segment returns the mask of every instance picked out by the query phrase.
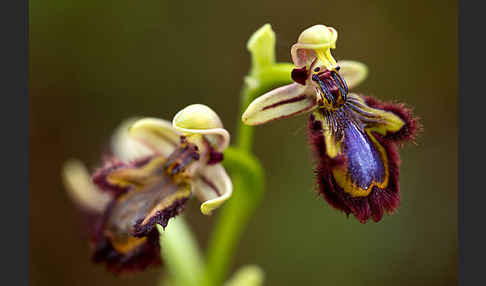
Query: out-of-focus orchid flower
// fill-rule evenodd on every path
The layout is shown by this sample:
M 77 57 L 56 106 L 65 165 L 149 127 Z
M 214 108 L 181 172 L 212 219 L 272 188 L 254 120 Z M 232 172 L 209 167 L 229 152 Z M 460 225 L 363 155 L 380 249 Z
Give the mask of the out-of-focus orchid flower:
M 384 212 L 393 212 L 399 205 L 399 154 L 397 150 L 399 143 L 412 140 L 419 129 L 419 122 L 403 104 L 384 103 L 374 98 L 348 92 L 365 79 L 367 72 L 366 65 L 352 61 L 336 61 L 330 51 L 336 47 L 337 33 L 335 29 L 321 25 L 315 25 L 302 32 L 297 43 L 292 46 L 291 53 L 295 67 L 292 71 L 293 83 L 273 90 L 259 97 L 252 102 L 242 116 L 242 121 L 249 125 L 258 125 L 274 120 L 310 112 L 309 127 L 309 141 L 313 148 L 317 157 L 317 179 L 321 193 L 330 205 L 348 214 L 352 213 L 360 222 L 365 223 L 370 217 L 375 221 L 381 220 Z
M 228 145 L 230 137 L 216 113 L 205 105 L 195 104 L 185 108 L 175 115 L 172 123 L 161 119 L 147 118 L 124 122 L 112 138 L 112 150 L 114 157 L 106 161 L 103 167 L 97 170 L 90 181 L 86 170 L 80 161 L 69 161 L 64 170 L 65 181 L 72 198 L 81 209 L 98 215 L 92 233 L 94 252 L 93 259 L 98 262 L 106 262 L 108 268 L 114 272 L 129 270 L 142 270 L 150 264 L 160 264 L 159 234 L 154 225 L 159 224 L 166 228 L 169 219 L 180 213 L 188 199 L 194 194 L 202 201 L 201 212 L 208 215 L 230 197 L 232 192 L 232 182 L 220 162 L 224 159 L 222 153 Z

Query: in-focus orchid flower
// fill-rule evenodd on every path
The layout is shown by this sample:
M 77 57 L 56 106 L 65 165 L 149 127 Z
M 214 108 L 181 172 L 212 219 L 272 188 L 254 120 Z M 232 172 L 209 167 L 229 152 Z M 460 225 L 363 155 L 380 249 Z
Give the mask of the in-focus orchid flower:
M 295 66 L 291 75 L 294 83 L 275 89 L 259 97 L 252 102 L 242 116 L 243 123 L 250 125 L 258 125 L 274 120 L 289 117 L 311 111 L 309 122 L 309 141 L 317 156 L 317 179 L 320 191 L 329 204 L 347 214 L 352 213 L 360 222 L 365 223 L 370 217 L 376 222 L 381 220 L 384 212 L 391 213 L 399 206 L 399 154 L 397 150 L 399 143 L 412 140 L 419 129 L 419 122 L 403 104 L 383 103 L 376 99 L 348 92 L 365 79 L 367 72 L 366 65 L 352 61 L 336 62 L 330 51 L 336 47 L 337 33 L 335 29 L 321 25 L 315 25 L 302 32 L 297 43 L 292 46 L 291 55 Z
M 208 215 L 230 197 L 232 192 L 232 183 L 221 163 L 224 149 L 229 145 L 230 135 L 224 128 L 217 114 L 205 105 L 195 104 L 187 107 L 176 114 L 172 123 L 161 119 L 146 118 L 124 122 L 112 138 L 112 149 L 114 157 L 106 161 L 103 167 L 97 170 L 90 181 L 87 171 L 79 161 L 71 161 L 67 164 L 64 172 L 66 184 L 72 197 L 82 210 L 98 215 L 93 231 L 94 261 L 99 262 L 106 262 L 108 269 L 116 273 L 127 270 L 141 270 L 150 265 L 160 263 L 159 234 L 154 225 L 159 224 L 166 228 L 169 219 L 180 213 L 188 199 L 194 194 L 202 201 L 201 212 Z

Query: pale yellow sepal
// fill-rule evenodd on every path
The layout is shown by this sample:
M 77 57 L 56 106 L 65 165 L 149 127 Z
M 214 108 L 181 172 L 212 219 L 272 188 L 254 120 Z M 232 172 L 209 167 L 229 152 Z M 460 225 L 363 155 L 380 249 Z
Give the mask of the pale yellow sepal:
M 365 80 L 368 74 L 368 69 L 366 65 L 362 63 L 357 61 L 346 60 L 338 61 L 339 70 L 339 74 L 343 77 L 349 89 L 351 89 L 355 87 Z
M 153 154 L 153 151 L 144 144 L 129 134 L 129 127 L 139 119 L 137 118 L 129 118 L 121 123 L 119 127 L 115 131 L 111 138 L 111 147 L 114 154 L 117 158 L 125 162 L 133 161 L 146 156 Z
M 293 83 L 270 91 L 252 101 L 245 111 L 242 116 L 242 121 L 248 125 L 259 125 L 274 120 L 288 117 L 300 114 L 312 110 L 317 104 L 317 99 L 315 94 L 311 91 L 307 92 L 306 87 L 296 83 Z
M 231 180 L 224 168 L 221 164 L 207 165 L 199 171 L 199 175 L 195 180 L 193 187 L 193 190 L 196 196 L 203 202 L 200 208 L 201 212 L 205 215 L 210 215 L 214 209 L 219 207 L 227 200 L 231 197 L 233 188 Z
M 111 198 L 109 194 L 102 191 L 92 183 L 91 178 L 84 164 L 78 160 L 74 159 L 70 159 L 63 165 L 62 175 L 64 183 L 72 200 L 82 208 L 98 213 L 102 213 Z
M 130 126 L 129 131 L 130 136 L 134 139 L 137 140 L 157 154 L 164 157 L 168 157 L 175 149 L 178 145 L 180 140 L 180 135 L 178 131 L 172 127 L 172 124 L 168 121 L 156 118 L 144 118 L 135 122 Z
M 381 120 L 381 122 L 371 126 L 367 127 L 367 130 L 376 132 L 382 135 L 386 135 L 387 132 L 396 132 L 400 130 L 406 123 L 398 116 L 391 112 L 383 110 L 370 107 L 366 105 L 362 97 L 351 92 L 348 96 L 354 98 L 362 104 L 361 109 L 371 114 L 378 116 Z

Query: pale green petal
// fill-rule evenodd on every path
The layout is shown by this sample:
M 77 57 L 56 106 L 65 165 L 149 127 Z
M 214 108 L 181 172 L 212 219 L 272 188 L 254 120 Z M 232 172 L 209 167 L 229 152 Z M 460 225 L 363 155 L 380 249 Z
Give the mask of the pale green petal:
M 216 164 L 214 165 L 208 165 L 200 170 L 198 176 L 194 179 L 193 190 L 196 196 L 203 202 L 200 208 L 202 213 L 209 216 L 213 210 L 221 206 L 225 201 L 231 197 L 233 188 L 231 180 L 221 164 Z
M 351 89 L 355 87 L 365 80 L 367 76 L 368 72 L 367 66 L 361 62 L 348 60 L 338 61 L 338 66 L 340 67 L 339 74 L 343 77 L 347 84 L 349 89 Z
M 361 116 L 363 116 L 362 121 L 370 120 L 371 121 L 366 128 L 367 130 L 376 132 L 382 135 L 385 135 L 389 132 L 397 132 L 403 127 L 405 123 L 399 116 L 392 112 L 370 107 L 365 102 L 363 98 L 359 95 L 351 92 L 348 96 L 350 104 L 356 107 Z
M 259 125 L 274 120 L 288 117 L 300 114 L 312 110 L 317 104 L 317 98 L 314 90 L 306 90 L 305 86 L 295 83 L 293 83 L 273 90 L 257 98 L 252 102 L 250 104 L 242 116 L 242 121 L 248 125 Z
M 180 135 L 177 130 L 174 129 L 169 121 L 155 118 L 144 118 L 135 122 L 129 129 L 129 133 L 132 138 L 137 140 L 157 154 L 164 157 L 168 157 L 175 149 L 179 145 L 180 139 Z
M 111 139 L 111 147 L 114 154 L 117 158 L 123 161 L 127 162 L 142 158 L 147 156 L 153 154 L 152 150 L 134 138 L 130 136 L 128 131 L 130 126 L 140 118 L 129 118 L 121 123 L 119 127 L 116 130 Z

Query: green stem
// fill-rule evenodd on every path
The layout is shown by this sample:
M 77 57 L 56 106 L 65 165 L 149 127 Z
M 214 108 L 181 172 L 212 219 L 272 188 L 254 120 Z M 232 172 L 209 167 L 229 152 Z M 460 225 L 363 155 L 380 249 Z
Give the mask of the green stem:
M 204 273 L 204 263 L 199 250 L 198 245 L 194 238 L 192 233 L 183 216 L 179 216 L 170 220 L 165 231 L 163 229 L 160 225 L 156 225 L 160 235 L 160 240 L 161 250 L 164 258 L 164 262 L 170 275 L 168 277 L 171 283 L 170 285 L 186 286 L 198 286 L 203 273 Z M 161 286 L 168 285 L 166 280 L 162 280 L 159 284 Z
M 210 286 L 219 286 L 225 279 L 231 261 L 235 253 L 236 247 L 246 226 L 248 221 L 263 197 L 264 189 L 264 172 L 259 161 L 251 153 L 253 142 L 253 127 L 245 125 L 239 119 L 236 148 L 228 148 L 224 154 L 224 164 L 231 172 L 234 189 L 233 196 L 225 205 L 220 214 L 214 230 L 210 239 L 208 250 L 207 271 L 203 285 Z M 290 73 L 293 65 L 287 64 L 275 64 L 270 67 L 254 73 L 247 78 L 242 94 L 242 98 L 240 116 L 253 99 L 274 87 L 291 82 Z
M 264 68 L 254 70 L 246 79 L 246 83 L 242 91 L 240 107 L 240 117 L 243 112 L 254 99 L 272 88 L 292 82 L 290 72 L 293 67 L 291 64 L 285 63 L 278 63 Z M 238 117 L 238 122 L 237 141 L 236 146 L 247 152 L 251 152 L 253 143 L 253 127 L 243 124 Z
M 234 191 L 232 199 L 227 202 L 220 214 L 209 245 L 208 252 L 207 275 L 204 285 L 220 285 L 225 279 L 230 262 L 235 252 L 237 244 L 246 225 L 254 210 L 262 199 L 264 190 L 264 181 L 263 170 L 260 164 L 256 158 L 240 149 L 233 148 L 229 148 L 224 153 L 225 157 L 224 164 L 233 174 L 232 179 L 234 187 Z
M 207 261 L 204 276 L 202 276 L 202 286 L 220 286 L 226 278 L 228 270 L 243 232 L 252 214 L 263 198 L 264 190 L 264 171 L 258 159 L 252 155 L 253 137 L 253 127 L 244 125 L 238 117 L 237 138 L 236 146 L 228 148 L 224 153 L 224 165 L 231 172 L 233 185 L 233 195 L 220 212 L 209 241 Z M 250 74 L 245 78 L 245 84 L 241 94 L 240 117 L 252 100 L 271 89 L 280 85 L 291 83 L 291 72 L 293 65 L 286 63 L 275 63 L 275 35 L 268 23 L 252 35 L 247 46 L 252 56 L 252 66 Z M 189 245 L 189 255 L 185 254 L 185 247 L 176 242 L 177 237 L 167 237 L 167 241 L 162 240 L 162 245 L 169 249 L 169 257 L 164 257 L 169 265 L 171 283 L 180 286 L 191 286 L 201 280 L 200 272 L 204 270 L 202 263 L 197 262 L 193 265 L 190 263 L 184 264 L 185 259 L 191 259 L 192 253 L 198 253 L 195 241 L 186 241 Z M 173 235 L 180 235 L 186 239 L 191 240 L 192 236 L 189 230 L 177 233 L 177 229 Z M 188 275 L 192 267 L 195 267 L 195 275 Z M 196 262 L 200 258 L 196 255 Z

